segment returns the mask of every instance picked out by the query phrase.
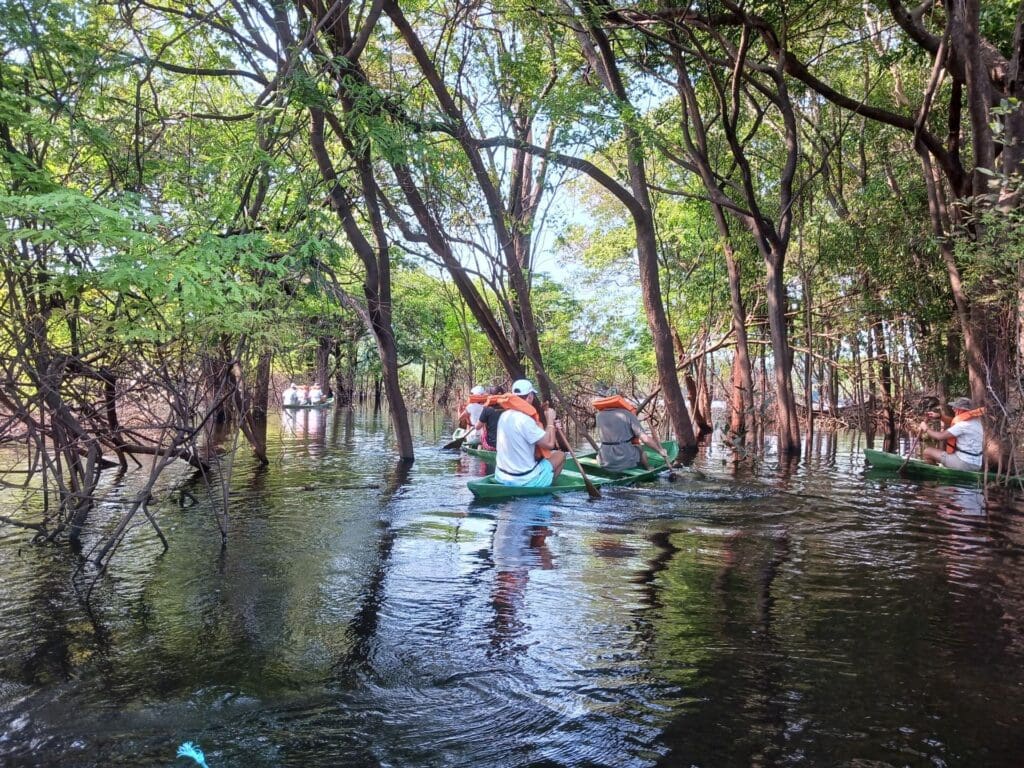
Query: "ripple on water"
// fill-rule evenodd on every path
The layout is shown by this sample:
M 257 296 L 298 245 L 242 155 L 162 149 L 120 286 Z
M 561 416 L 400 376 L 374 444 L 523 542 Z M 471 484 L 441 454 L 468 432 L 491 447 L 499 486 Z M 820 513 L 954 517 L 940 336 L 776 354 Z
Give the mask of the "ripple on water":
M 221 551 L 214 506 L 192 485 L 198 505 L 164 497 L 157 511 L 173 546 L 163 555 L 143 527 L 132 532 L 110 572 L 98 582 L 88 612 L 70 585 L 79 561 L 60 550 L 24 546 L 24 537 L 0 528 L 4 599 L 0 604 L 0 757 L 3 764 L 102 765 L 171 764 L 177 744 L 192 738 L 204 748 L 211 766 L 552 765 L 1015 765 L 1024 750 L 1024 576 L 1024 516 L 1016 497 L 866 475 L 859 449 L 849 444 L 798 465 L 722 466 L 713 447 L 681 481 L 606 490 L 598 502 L 574 495 L 488 504 L 473 503 L 465 481 L 486 471 L 482 463 L 424 447 L 410 469 L 385 456 L 390 439 L 382 417 L 333 413 L 290 421 L 271 442 L 272 466 L 262 469 L 236 457 L 226 549 Z M 105 526 L 116 522 L 116 506 L 97 512 Z

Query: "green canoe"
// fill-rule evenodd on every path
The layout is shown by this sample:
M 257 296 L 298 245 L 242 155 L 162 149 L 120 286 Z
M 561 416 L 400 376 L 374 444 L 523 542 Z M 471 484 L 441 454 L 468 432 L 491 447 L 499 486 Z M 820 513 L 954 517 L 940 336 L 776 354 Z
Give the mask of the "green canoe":
M 282 407 L 289 410 L 316 409 L 324 408 L 330 405 L 334 402 L 334 398 L 332 397 L 318 403 L 294 404 L 284 404 Z
M 900 471 L 909 476 L 956 484 L 982 484 L 986 481 L 995 484 L 1013 484 L 1024 488 L 1024 476 L 998 476 L 992 473 L 986 475 L 981 472 L 953 469 L 928 463 L 917 459 L 906 460 L 905 456 L 865 448 L 865 459 L 872 467 L 882 470 Z
M 553 485 L 545 487 L 527 487 L 503 485 L 495 481 L 493 474 L 467 483 L 471 491 L 478 499 L 496 500 L 520 497 L 532 497 L 567 492 L 584 491 L 586 487 L 575 461 L 567 457 L 565 466 Z M 592 483 L 597 487 L 629 484 L 653 479 L 667 467 L 660 456 L 645 446 L 645 451 L 652 469 L 646 470 L 641 467 L 623 471 L 608 470 L 600 466 L 595 456 L 578 456 L 579 460 Z M 673 441 L 667 441 L 662 443 L 668 454 L 670 462 L 678 454 L 678 445 Z
M 476 457 L 483 460 L 488 463 L 494 464 L 496 459 L 496 451 L 475 447 L 470 447 L 463 444 L 463 451 L 468 455 Z

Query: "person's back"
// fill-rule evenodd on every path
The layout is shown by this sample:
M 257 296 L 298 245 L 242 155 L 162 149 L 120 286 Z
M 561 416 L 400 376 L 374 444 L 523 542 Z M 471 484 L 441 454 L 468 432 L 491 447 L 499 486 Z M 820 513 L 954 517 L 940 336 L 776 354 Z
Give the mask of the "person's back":
M 529 474 L 538 463 L 534 447 L 535 443 L 543 436 L 544 432 L 531 417 L 523 413 L 510 409 L 501 413 L 498 422 L 495 444 L 497 455 L 496 475 L 499 479 L 508 480 Z
M 294 383 L 292 383 L 283 391 L 282 396 L 283 403 L 286 405 L 294 405 L 298 403 L 299 392 L 298 389 Z
M 640 464 L 640 446 L 633 442 L 643 434 L 642 426 L 636 416 L 625 408 L 617 407 L 597 411 L 596 422 L 601 440 L 599 455 L 601 465 L 609 469 L 622 470 L 634 468 Z
M 498 420 L 495 446 L 497 454 L 494 478 L 497 482 L 507 485 L 542 487 L 550 486 L 558 476 L 564 464 L 564 454 L 555 450 L 554 421 L 555 415 L 552 409 L 546 409 L 547 426 L 543 427 L 537 408 L 537 397 L 530 381 L 522 378 L 513 383 L 511 395 L 501 401 L 505 409 Z
M 481 434 L 481 445 L 488 450 L 495 450 L 495 446 L 498 429 L 498 424 L 500 417 L 504 411 L 499 405 L 484 405 L 477 422 L 478 429 L 482 424 L 484 428 L 480 430 Z
M 484 408 L 484 403 L 471 401 L 465 406 L 465 410 L 468 416 L 468 425 L 471 429 L 480 419 L 480 415 Z
M 310 388 L 309 394 L 310 402 L 315 404 L 320 402 L 323 398 L 323 394 L 321 389 L 319 385 L 315 384 Z

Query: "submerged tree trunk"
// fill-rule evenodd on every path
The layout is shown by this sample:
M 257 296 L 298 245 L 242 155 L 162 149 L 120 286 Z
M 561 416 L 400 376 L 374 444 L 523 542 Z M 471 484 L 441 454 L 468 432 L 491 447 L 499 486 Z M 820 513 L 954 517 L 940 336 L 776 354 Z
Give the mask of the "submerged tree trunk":
M 712 203 L 712 209 L 722 242 L 727 268 L 732 316 L 732 327 L 736 340 L 736 345 L 733 363 L 732 385 L 734 389 L 731 397 L 732 405 L 730 424 L 730 433 L 735 438 L 743 438 L 751 421 L 755 418 L 753 379 L 746 325 L 746 311 L 742 295 L 742 288 L 740 271 L 732 245 L 728 223 L 720 206 Z
M 792 351 L 789 344 L 786 315 L 787 301 L 781 256 L 774 252 L 765 252 L 767 278 L 767 298 L 768 316 L 774 362 L 774 377 L 776 393 L 776 430 L 778 434 L 780 453 L 799 455 L 801 448 L 799 423 L 792 383 Z
M 322 176 L 328 186 L 331 205 L 341 221 L 349 242 L 362 262 L 364 269 L 363 289 L 365 308 L 352 306 L 362 313 L 365 321 L 376 341 L 384 380 L 383 384 L 389 398 L 390 414 L 395 431 L 400 458 L 412 462 L 414 454 L 409 420 L 398 378 L 399 370 L 392 320 L 392 306 L 389 247 L 386 233 L 375 198 L 376 185 L 373 181 L 370 161 L 365 156 L 357 154 L 353 159 L 360 175 L 364 192 L 363 199 L 371 224 L 375 245 L 363 234 L 353 209 L 354 205 L 339 180 L 326 146 L 324 131 L 325 115 L 320 109 L 311 108 L 311 146 Z M 379 406 L 379 385 L 375 392 L 375 411 Z

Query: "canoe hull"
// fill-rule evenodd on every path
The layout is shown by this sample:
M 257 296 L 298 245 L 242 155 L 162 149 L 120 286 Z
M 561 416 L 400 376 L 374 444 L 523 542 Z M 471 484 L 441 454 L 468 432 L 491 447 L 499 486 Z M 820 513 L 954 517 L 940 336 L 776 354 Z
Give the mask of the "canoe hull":
M 587 490 L 578 466 L 571 457 L 567 457 L 565 466 L 553 485 L 544 487 L 528 487 L 503 485 L 495 480 L 493 474 L 467 484 L 476 499 L 496 500 L 525 497 L 534 497 Z M 588 477 L 596 487 L 626 485 L 653 479 L 668 467 L 660 456 L 645 447 L 651 468 L 647 471 L 641 467 L 624 471 L 607 470 L 599 465 L 596 457 L 592 454 L 578 457 Z M 673 441 L 667 441 L 663 443 L 671 461 L 678 454 L 678 445 Z
M 335 398 L 330 398 L 322 402 L 313 404 L 284 404 L 282 407 L 287 410 L 313 410 L 325 408 L 333 404 Z
M 986 481 L 986 475 L 981 472 L 953 469 L 928 463 L 917 459 L 906 460 L 905 456 L 865 448 L 865 459 L 875 469 L 898 471 L 908 476 L 955 484 L 981 485 Z M 987 479 L 990 484 L 1013 484 L 1024 488 L 1024 477 L 1016 476 L 1007 477 L 988 474 Z
M 463 450 L 466 454 L 480 459 L 490 464 L 494 464 L 496 460 L 496 451 L 473 447 L 469 447 L 464 445 Z

